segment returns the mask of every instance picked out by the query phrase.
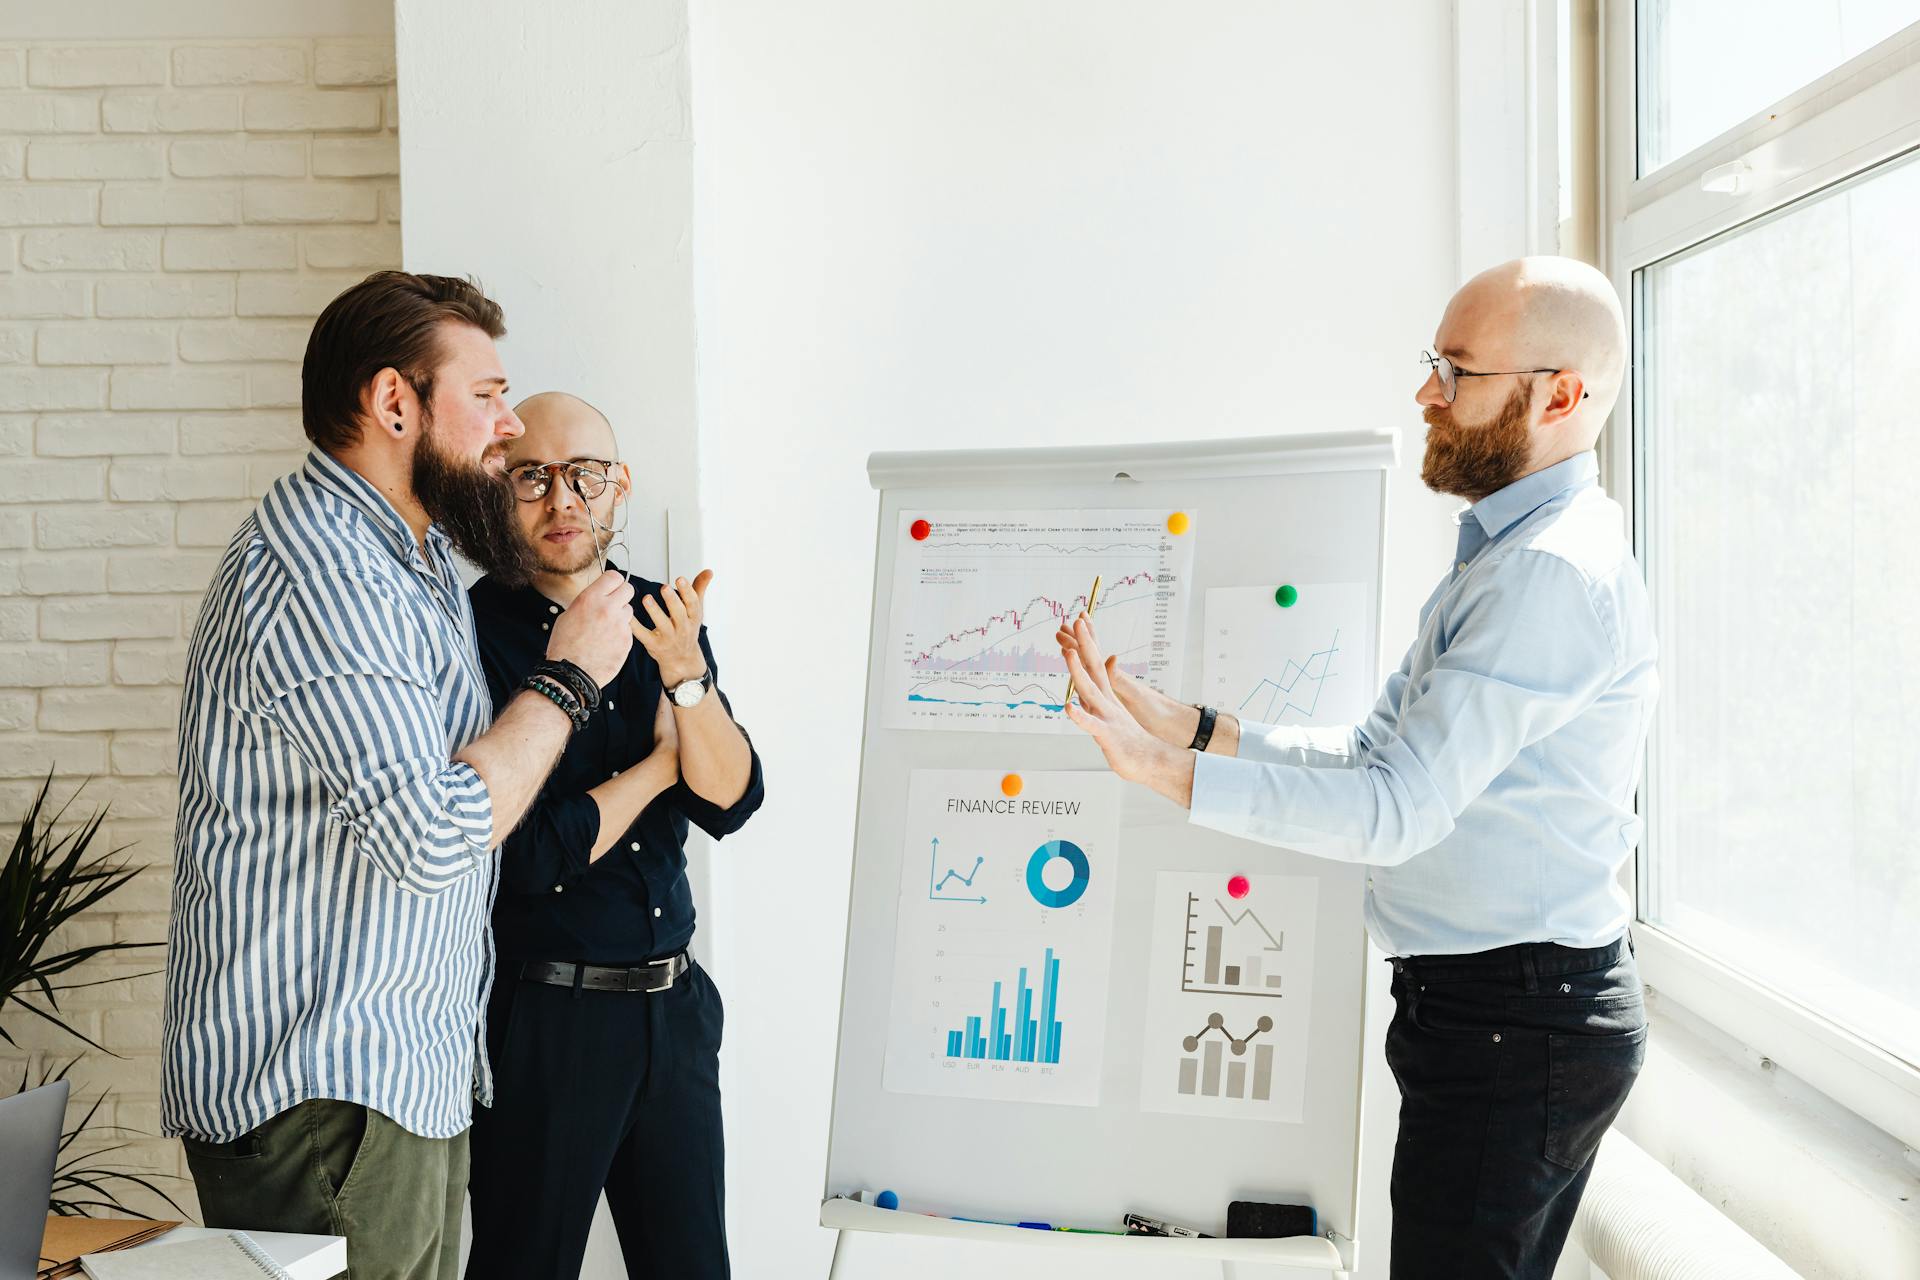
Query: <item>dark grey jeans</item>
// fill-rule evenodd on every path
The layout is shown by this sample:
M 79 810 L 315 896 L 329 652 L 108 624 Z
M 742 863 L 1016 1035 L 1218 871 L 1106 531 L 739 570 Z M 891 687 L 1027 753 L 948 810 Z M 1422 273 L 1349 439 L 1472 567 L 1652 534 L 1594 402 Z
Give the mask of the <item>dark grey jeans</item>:
M 1601 1138 L 1620 1111 L 1644 1060 L 1647 1026 L 1641 982 L 1627 938 L 1609 946 L 1581 951 L 1550 944 L 1524 944 L 1466 956 L 1409 957 L 1393 960 L 1396 1011 L 1387 1035 L 1386 1056 L 1403 1096 L 1392 1178 L 1392 1280 L 1549 1280 L 1561 1252 Z
M 444 1140 L 415 1136 L 378 1111 L 338 1100 L 310 1100 L 297 1105 L 231 1142 L 213 1143 L 182 1137 L 206 1226 L 345 1236 L 350 1280 L 457 1280 L 460 1231 L 469 1173 L 468 1132 Z

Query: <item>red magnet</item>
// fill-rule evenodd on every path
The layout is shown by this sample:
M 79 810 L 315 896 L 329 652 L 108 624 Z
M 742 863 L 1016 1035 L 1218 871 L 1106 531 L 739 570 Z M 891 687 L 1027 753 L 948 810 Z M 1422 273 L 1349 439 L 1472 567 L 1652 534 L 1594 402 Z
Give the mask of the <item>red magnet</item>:
M 930 536 L 931 526 L 927 520 L 921 519 L 914 521 L 910 527 L 910 536 L 917 541 L 924 541 Z
M 1250 883 L 1247 877 L 1243 875 L 1233 875 L 1228 882 L 1228 895 L 1236 900 L 1245 898 L 1250 892 Z

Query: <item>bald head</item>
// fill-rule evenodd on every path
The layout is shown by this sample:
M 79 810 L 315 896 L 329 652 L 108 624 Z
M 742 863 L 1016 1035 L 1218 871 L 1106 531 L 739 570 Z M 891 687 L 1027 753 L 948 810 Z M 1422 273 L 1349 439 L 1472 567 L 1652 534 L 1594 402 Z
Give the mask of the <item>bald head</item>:
M 604 414 L 581 398 L 564 392 L 552 391 L 535 394 L 516 405 L 515 412 L 525 427 L 524 435 L 510 445 L 508 460 L 509 467 L 525 462 L 590 457 L 610 460 L 617 457 L 617 444 L 611 424 Z
M 1621 304 L 1609 279 L 1594 267 L 1574 259 L 1555 256 L 1533 256 L 1514 260 L 1481 272 L 1459 290 L 1449 304 L 1438 340 L 1443 351 L 1464 368 L 1479 370 L 1555 369 L 1578 373 L 1587 397 L 1564 424 L 1569 444 L 1583 450 L 1592 447 L 1620 392 L 1625 367 L 1626 339 Z
M 618 460 L 617 440 L 607 417 L 582 398 L 562 392 L 546 392 L 529 397 L 514 408 L 525 430 L 508 445 L 507 464 L 510 472 L 527 464 L 580 463 L 579 471 L 550 476 L 540 497 L 524 497 L 516 503 L 519 527 L 541 569 L 534 579 L 539 584 L 542 574 L 560 577 L 597 573 L 617 532 L 618 514 L 632 483 L 629 472 Z M 587 471 L 604 475 L 614 483 L 596 486 L 584 480 Z

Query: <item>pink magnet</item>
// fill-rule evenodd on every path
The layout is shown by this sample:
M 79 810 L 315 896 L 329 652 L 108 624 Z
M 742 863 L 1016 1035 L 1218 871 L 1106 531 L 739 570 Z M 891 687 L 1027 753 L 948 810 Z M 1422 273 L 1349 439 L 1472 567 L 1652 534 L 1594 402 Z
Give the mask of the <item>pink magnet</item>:
M 1245 875 L 1234 875 L 1229 879 L 1228 888 L 1229 896 L 1235 899 L 1242 899 L 1250 893 L 1250 882 Z

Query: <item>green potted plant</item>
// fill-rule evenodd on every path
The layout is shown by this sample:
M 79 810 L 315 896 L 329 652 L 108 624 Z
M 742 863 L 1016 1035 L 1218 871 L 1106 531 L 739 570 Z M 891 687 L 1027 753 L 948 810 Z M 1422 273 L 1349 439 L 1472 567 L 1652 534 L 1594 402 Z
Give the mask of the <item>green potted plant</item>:
M 104 901 L 143 869 L 123 861 L 124 847 L 90 859 L 89 851 L 107 814 L 104 808 L 69 826 L 64 819 L 79 791 L 56 811 L 48 812 L 51 771 L 16 829 L 9 855 L 0 869 L 0 1041 L 17 1044 L 6 1025 L 7 1016 L 21 1011 L 47 1021 L 100 1052 L 113 1052 L 72 1026 L 61 1013 L 58 993 L 95 983 L 65 981 L 79 965 L 102 954 L 156 948 L 162 943 L 115 941 L 48 950 L 58 928 Z M 179 1209 L 173 1199 L 147 1179 L 132 1172 L 89 1163 L 125 1144 L 71 1154 L 79 1139 L 128 1132 L 115 1126 L 93 1124 L 107 1096 L 103 1091 L 76 1126 L 62 1135 L 49 1209 L 58 1214 L 87 1216 L 92 1209 L 147 1217 L 121 1203 L 115 1193 L 137 1185 Z M 58 1066 L 48 1061 L 35 1082 L 23 1071 L 21 1091 L 63 1079 L 78 1061 L 77 1057 Z M 98 981 L 125 981 L 126 974 Z

